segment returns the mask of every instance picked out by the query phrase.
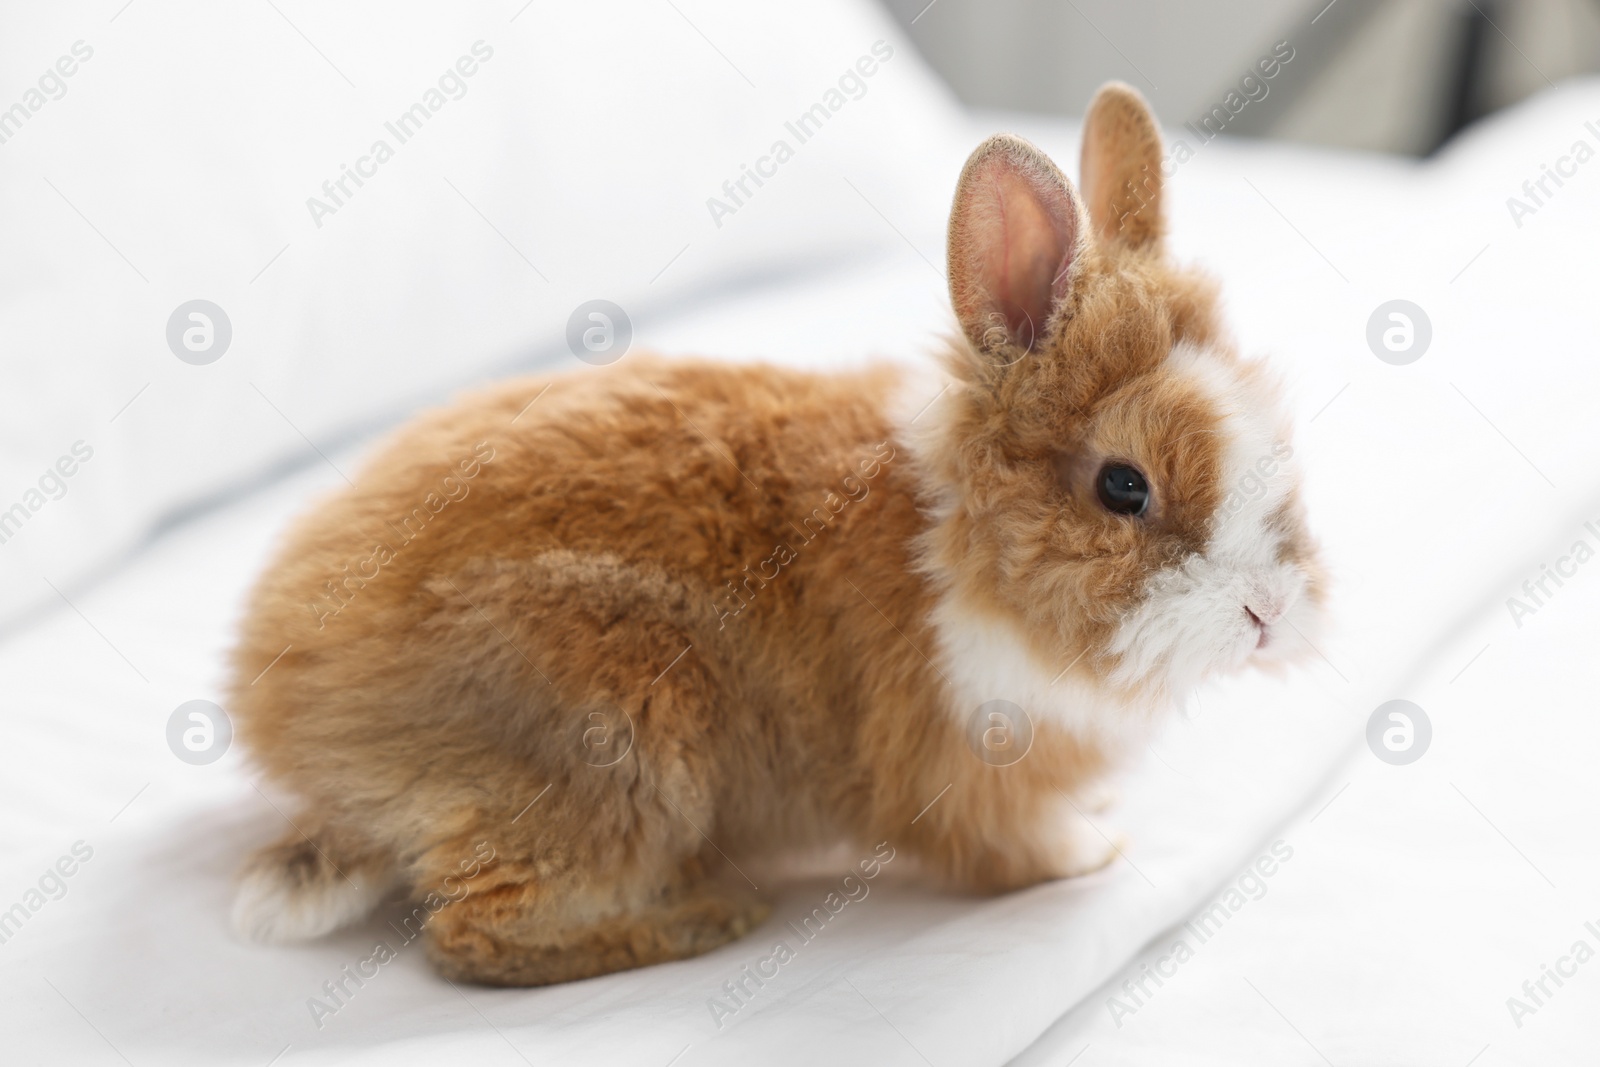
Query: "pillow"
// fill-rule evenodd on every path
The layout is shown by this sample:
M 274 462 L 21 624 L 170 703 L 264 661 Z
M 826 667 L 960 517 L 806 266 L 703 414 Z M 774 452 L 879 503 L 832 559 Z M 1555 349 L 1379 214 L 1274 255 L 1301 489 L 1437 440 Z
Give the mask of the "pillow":
M 16 11 L 0 44 L 0 199 L 0 332 L 7 340 L 0 377 L 0 626 L 81 586 L 172 520 L 331 449 L 476 379 L 541 362 L 581 367 L 568 350 L 568 327 L 589 359 L 615 358 L 632 325 L 719 289 L 870 256 L 901 243 L 895 219 L 941 217 L 948 206 L 927 172 L 955 173 L 966 148 L 957 107 L 876 5 L 833 0 L 787 8 L 709 0 L 568 5 L 265 4 L 226 8 L 194 2 L 125 6 L 103 22 L 54 5 Z M 592 319 L 596 299 L 625 309 Z

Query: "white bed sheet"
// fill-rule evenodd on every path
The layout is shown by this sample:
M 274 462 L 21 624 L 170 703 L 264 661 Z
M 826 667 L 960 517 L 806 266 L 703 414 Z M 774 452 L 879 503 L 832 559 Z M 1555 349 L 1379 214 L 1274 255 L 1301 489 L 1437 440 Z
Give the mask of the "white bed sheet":
M 1294 389 L 1312 513 L 1339 581 L 1336 624 L 1306 668 L 1282 680 L 1247 678 L 1207 688 L 1125 781 L 1123 802 L 1104 818 L 1130 835 L 1127 861 L 1094 876 L 985 902 L 938 897 L 886 875 L 720 1029 L 706 1004 L 825 890 L 825 879 L 786 888 L 771 922 L 745 940 L 696 960 L 539 991 L 451 990 L 408 948 L 319 1029 L 306 1002 L 391 932 L 379 920 L 307 948 L 267 949 L 235 943 L 224 926 L 231 871 L 245 851 L 283 826 L 235 751 L 211 767 L 187 767 L 166 751 L 162 727 L 177 703 L 218 694 L 220 661 L 244 589 L 285 518 L 337 477 L 321 466 L 172 532 L 115 576 L 0 646 L 6 736 L 0 797 L 12 818 L 0 832 L 0 909 L 11 904 L 79 839 L 95 853 L 0 951 L 0 1018 L 18 1058 L 186 1063 L 430 1062 L 439 1058 L 614 1063 L 1006 1063 L 1072 1008 L 1022 1062 L 1064 1062 L 1058 1051 L 1111 1061 L 1322 1062 L 1293 1029 L 1333 1060 L 1455 1061 L 1477 1018 L 1487 1028 L 1520 981 L 1554 958 L 1594 881 L 1587 839 L 1597 804 L 1583 767 L 1593 743 L 1572 699 L 1583 679 L 1567 660 L 1585 622 L 1580 587 L 1513 634 L 1497 633 L 1474 662 L 1471 620 L 1506 629 L 1490 605 L 1593 514 L 1600 447 L 1585 420 L 1600 368 L 1573 358 L 1589 326 L 1563 286 L 1587 268 L 1578 225 L 1594 223 L 1594 198 L 1570 197 L 1513 238 L 1469 232 L 1467 221 L 1500 209 L 1493 182 L 1586 111 L 1600 112 L 1600 94 L 1581 88 L 1546 100 L 1468 166 L 1423 169 L 1315 153 L 1216 146 L 1179 172 L 1175 243 L 1223 274 L 1245 345 L 1274 352 Z M 864 350 L 910 359 L 944 326 L 937 218 L 905 229 L 911 249 L 769 292 L 741 293 L 655 327 L 642 339 L 667 349 L 750 353 L 783 360 L 848 361 Z M 1171 989 L 1108 1033 L 1103 983 L 1281 837 L 1295 854 Z M 1436 751 L 1409 769 L 1345 763 L 1373 706 L 1395 695 L 1436 708 Z M 1403 369 L 1378 362 L 1362 343 L 1366 315 L 1397 288 L 1435 312 L 1435 355 Z M 1513 1036 L 1552 1056 L 1572 1048 L 1562 1009 L 1581 1019 L 1581 979 Z M 1069 162 L 1071 129 L 1013 121 Z M 1254 980 L 1259 992 L 1202 973 L 1227 967 Z M 1452 283 L 1483 237 L 1499 245 Z M 1508 723 L 1533 728 L 1519 745 Z M 1452 996 L 1467 1006 L 1433 1015 Z

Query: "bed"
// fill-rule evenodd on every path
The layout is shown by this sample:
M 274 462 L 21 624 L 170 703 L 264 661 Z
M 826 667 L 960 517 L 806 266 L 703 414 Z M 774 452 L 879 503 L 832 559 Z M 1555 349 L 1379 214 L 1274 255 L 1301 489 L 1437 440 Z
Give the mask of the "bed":
M 220 700 L 224 659 L 246 590 L 288 519 L 323 495 L 405 413 L 506 373 L 585 370 L 563 340 L 571 309 L 601 295 L 628 309 L 635 348 L 817 366 L 928 359 L 951 328 L 941 257 L 948 197 L 965 152 L 999 128 L 1029 136 L 1074 174 L 1077 129 L 1066 121 L 960 110 L 877 9 L 838 1 L 776 16 L 730 4 L 596 5 L 580 13 L 484 4 L 447 12 L 283 7 L 30 13 L 0 49 L 12 69 L 73 70 L 4 144 L 6 406 L 0 507 L 24 506 L 1 546 L 0 1003 L 9 1061 L 197 1064 L 482 1062 L 1047 1064 L 1580 1063 L 1592 1056 L 1600 927 L 1592 628 L 1600 605 L 1600 439 L 1592 432 L 1595 175 L 1581 165 L 1528 215 L 1505 203 L 1581 140 L 1599 146 L 1600 84 L 1567 84 L 1481 125 L 1427 164 L 1261 143 L 1211 143 L 1171 178 L 1174 252 L 1218 274 L 1241 346 L 1277 366 L 1293 399 L 1310 511 L 1335 576 L 1334 623 L 1293 673 L 1208 684 L 1174 718 L 1095 824 L 1128 837 L 1121 860 L 1097 874 L 984 901 L 932 893 L 893 867 L 808 938 L 793 932 L 858 856 L 810 856 L 784 876 L 771 920 L 742 940 L 694 960 L 534 991 L 449 986 L 397 930 L 398 901 L 363 925 L 293 949 L 241 943 L 226 924 L 232 874 L 248 850 L 280 834 L 293 810 L 234 748 L 207 763 L 178 759 L 168 729 L 181 704 Z M 821 130 L 735 205 L 725 190 L 866 55 L 876 59 Z M 169 316 L 195 298 L 226 309 L 232 340 L 212 363 L 186 362 L 167 341 Z M 1395 299 L 1423 309 L 1432 338 L 1410 361 L 1381 358 L 1369 325 Z M 1375 712 L 1394 699 L 1422 709 L 1422 753 L 1408 763 L 1370 739 Z M 443 103 L 380 167 L 369 144 L 436 88 Z M 793 951 L 764 983 L 742 979 L 782 941 Z M 374 171 L 332 203 L 347 166 Z M 382 941 L 393 959 L 362 969 Z

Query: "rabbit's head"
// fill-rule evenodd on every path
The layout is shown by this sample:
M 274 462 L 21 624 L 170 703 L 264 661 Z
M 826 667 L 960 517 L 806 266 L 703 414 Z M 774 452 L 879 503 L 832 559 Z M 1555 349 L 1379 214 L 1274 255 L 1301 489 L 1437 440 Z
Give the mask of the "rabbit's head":
M 922 565 L 944 589 L 941 627 L 959 616 L 1022 634 L 1039 667 L 1074 666 L 1077 677 L 1131 698 L 1180 695 L 1206 675 L 1307 650 L 1324 585 L 1300 508 L 1297 464 L 1275 383 L 1262 366 L 1241 360 L 1218 324 L 1215 288 L 1202 275 L 1175 267 L 1165 255 L 1161 143 L 1153 115 L 1134 89 L 1112 83 L 1098 93 L 1085 120 L 1081 195 L 1045 154 L 1018 137 L 994 136 L 973 152 L 959 179 L 949 227 L 949 284 L 962 334 L 951 347 L 951 386 L 913 427 L 935 520 L 922 543 Z

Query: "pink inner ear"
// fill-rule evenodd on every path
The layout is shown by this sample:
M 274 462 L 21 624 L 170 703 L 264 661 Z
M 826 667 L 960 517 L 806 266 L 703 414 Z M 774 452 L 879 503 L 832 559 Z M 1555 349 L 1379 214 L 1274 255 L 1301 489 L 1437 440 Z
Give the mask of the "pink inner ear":
M 995 280 L 992 295 L 1005 317 L 1014 338 L 1023 339 L 1041 335 L 1056 298 L 1065 293 L 1055 288 L 1065 280 L 1067 251 L 1072 240 L 1069 219 L 1051 213 L 1027 180 L 1015 173 L 997 173 L 992 181 L 1001 220 L 996 242 L 985 254 L 991 262 L 984 267 Z
M 970 336 L 982 343 L 984 332 L 994 326 L 993 313 L 999 313 L 1011 342 L 1029 348 L 1042 334 L 1055 305 L 1068 292 L 1070 267 L 1078 244 L 1079 211 L 1069 186 L 1048 160 L 1002 149 L 983 161 L 968 186 L 953 252 L 963 261 L 959 266 L 968 277 L 952 280 L 957 294 L 957 310 Z

